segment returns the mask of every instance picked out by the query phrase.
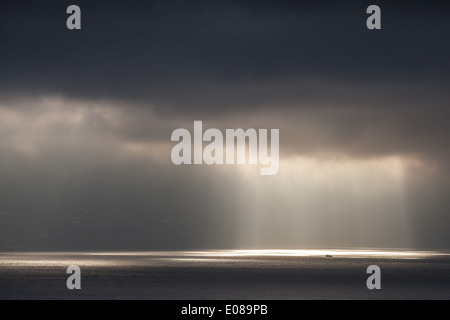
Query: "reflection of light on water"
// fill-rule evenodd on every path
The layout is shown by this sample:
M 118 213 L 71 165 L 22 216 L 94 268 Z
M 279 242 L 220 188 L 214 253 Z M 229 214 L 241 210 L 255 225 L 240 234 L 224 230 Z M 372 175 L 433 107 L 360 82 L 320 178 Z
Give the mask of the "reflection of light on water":
M 450 253 L 433 251 L 411 251 L 389 250 L 355 250 L 347 249 L 343 250 L 333 249 L 325 249 L 309 250 L 305 249 L 295 250 L 272 250 L 218 250 L 196 251 L 166 251 L 144 252 L 107 252 L 65 253 L 4 253 L 0 254 L 0 267 L 66 267 L 73 264 L 83 267 L 119 267 L 163 265 L 167 263 L 189 262 L 190 263 L 221 262 L 230 261 L 239 257 L 246 258 L 254 258 L 273 257 L 282 259 L 284 257 L 323 257 L 368 258 L 416 259 L 421 259 L 440 256 L 450 256 Z
M 415 256 L 420 257 L 427 257 L 443 255 L 448 255 L 447 253 L 432 251 L 414 251 L 384 250 L 374 250 L 370 249 L 366 250 L 355 250 L 347 249 L 343 250 L 335 249 L 299 249 L 295 250 L 289 249 L 262 249 L 260 250 L 213 250 L 191 251 L 165 251 L 143 252 L 107 252 L 87 253 L 87 255 L 96 256 L 129 256 L 134 256 L 139 257 L 143 256 L 150 257 L 189 257 L 194 257 L 191 259 L 201 259 L 201 257 L 212 257 L 217 256 L 222 257 L 245 256 L 277 256 L 281 257 L 296 256 L 301 257 L 324 256 L 328 255 L 339 256 L 370 257 L 370 256 L 379 257 L 411 257 Z
M 37 260 L 19 259 L 17 260 L 12 260 L 0 261 L 0 266 L 25 266 L 48 267 L 54 267 L 76 265 L 89 267 L 96 266 L 113 266 L 114 264 L 109 261 L 87 260 L 53 260 L 49 259 Z
M 7 267 L 67 267 L 71 265 L 76 265 L 86 267 L 106 267 L 119 266 L 120 264 L 115 261 L 111 260 L 103 259 L 88 259 L 84 258 L 62 259 L 57 259 L 49 257 L 46 254 L 45 257 L 29 256 L 26 254 L 24 254 L 19 257 L 6 257 L 0 256 L 0 267 L 4 266 Z
M 430 251 L 391 251 L 369 250 L 339 250 L 335 249 L 325 250 L 313 250 L 305 249 L 303 250 L 238 250 L 220 251 L 200 252 L 196 252 L 196 254 L 203 255 L 208 255 L 215 256 L 213 255 L 226 256 L 258 256 L 299 257 L 329 256 L 352 257 L 390 257 L 394 258 L 413 257 L 428 257 L 444 255 L 450 255 L 446 253 Z

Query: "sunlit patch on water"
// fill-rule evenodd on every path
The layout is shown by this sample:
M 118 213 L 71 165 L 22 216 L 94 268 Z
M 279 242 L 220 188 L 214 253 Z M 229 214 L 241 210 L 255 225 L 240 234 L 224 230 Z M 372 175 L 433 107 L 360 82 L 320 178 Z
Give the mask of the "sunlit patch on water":
M 192 263 L 217 262 L 229 261 L 233 259 L 273 258 L 294 257 L 357 258 L 377 258 L 400 259 L 422 259 L 434 257 L 450 256 L 447 252 L 427 251 L 387 250 L 349 250 L 327 249 L 312 250 L 308 249 L 294 250 L 272 250 L 218 250 L 196 251 L 165 251 L 143 252 L 85 252 L 69 253 L 65 252 L 55 253 L 4 253 L 0 254 L 0 266 L 9 267 L 66 267 L 69 265 L 74 264 L 85 267 L 120 267 L 146 265 L 161 265 L 165 263 L 172 263 L 185 262 Z
M 219 251 L 193 252 L 194 254 L 203 255 L 239 256 L 277 256 L 282 257 L 286 256 L 299 257 L 318 257 L 322 256 L 327 257 L 332 257 L 336 256 L 343 257 L 362 257 L 403 258 L 415 258 L 450 255 L 447 253 L 432 251 L 405 251 L 383 250 L 340 250 L 336 249 L 320 250 L 303 249 L 299 250 L 237 250 Z

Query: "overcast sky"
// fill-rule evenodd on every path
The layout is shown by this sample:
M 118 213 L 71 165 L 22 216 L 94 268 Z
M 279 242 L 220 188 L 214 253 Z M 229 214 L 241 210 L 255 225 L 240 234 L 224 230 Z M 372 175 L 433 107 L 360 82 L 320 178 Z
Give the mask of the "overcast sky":
M 76 1 L 2 1 L 0 5 L 0 248 L 22 250 L 128 250 L 347 247 L 393 247 L 450 249 L 450 150 L 450 58 L 450 4 L 442 1 L 231 1 Z M 280 170 L 276 176 L 261 176 L 252 166 L 175 166 L 170 160 L 172 131 L 179 128 L 193 129 L 193 120 L 202 120 L 204 128 L 280 129 Z M 66 8 L 73 3 L 81 7 L 81 30 L 66 29 Z M 381 7 L 381 30 L 366 29 L 366 8 L 373 3 Z

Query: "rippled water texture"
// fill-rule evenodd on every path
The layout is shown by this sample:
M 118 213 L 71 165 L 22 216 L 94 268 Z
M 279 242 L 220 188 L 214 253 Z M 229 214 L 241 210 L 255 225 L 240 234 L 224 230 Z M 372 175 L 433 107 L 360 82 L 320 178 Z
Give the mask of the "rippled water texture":
M 228 251 L 129 252 L 65 253 L 0 253 L 0 299 L 284 299 L 450 299 L 450 254 L 443 252 L 424 252 L 368 250 L 234 250 Z M 81 290 L 68 290 L 66 286 L 66 268 L 74 264 L 81 268 Z M 370 290 L 366 288 L 367 267 L 374 264 L 381 268 L 381 290 Z

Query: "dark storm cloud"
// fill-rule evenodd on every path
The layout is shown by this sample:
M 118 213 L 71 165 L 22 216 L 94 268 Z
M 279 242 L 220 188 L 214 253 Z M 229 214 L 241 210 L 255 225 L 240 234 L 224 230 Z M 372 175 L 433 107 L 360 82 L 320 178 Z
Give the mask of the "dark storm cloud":
M 69 31 L 65 27 L 67 1 L 50 2 L 45 1 L 37 3 L 11 2 L 2 3 L 0 22 L 2 53 L 0 82 L 3 94 L 61 94 L 78 98 L 103 98 L 149 102 L 165 108 L 170 106 L 179 110 L 196 108 L 219 111 L 221 107 L 231 108 L 244 105 L 248 108 L 270 103 L 300 102 L 304 99 L 323 95 L 319 86 L 344 82 L 350 86 L 357 84 L 421 82 L 431 85 L 448 81 L 450 47 L 445 35 L 450 25 L 445 13 L 449 6 L 443 3 L 409 2 L 379 2 L 383 13 L 383 30 L 370 33 L 365 27 L 367 1 L 327 2 L 301 1 L 146 1 L 126 2 L 122 1 L 94 2 L 77 2 L 82 9 L 82 31 Z
M 283 126 L 287 132 L 282 138 L 285 152 L 301 152 L 315 148 L 342 148 L 351 153 L 373 155 L 398 152 L 446 153 L 441 147 L 448 135 L 447 120 L 450 116 L 447 105 L 449 100 L 450 45 L 446 38 L 450 25 L 447 16 L 450 6 L 443 2 L 409 1 L 378 1 L 382 11 L 382 31 L 369 31 L 365 26 L 367 1 L 324 1 L 135 1 L 132 5 L 125 1 L 77 1 L 82 10 L 82 31 L 70 31 L 65 28 L 67 1 L 22 2 L 2 2 L 0 23 L 2 58 L 0 62 L 0 96 L 4 100 L 27 96 L 32 97 L 58 95 L 68 99 L 121 101 L 126 118 L 115 132 L 136 139 L 165 139 L 170 129 L 162 130 L 148 124 L 139 108 L 153 109 L 167 119 L 172 117 L 185 118 L 184 127 L 194 119 L 239 118 L 235 115 L 266 111 L 287 121 Z M 314 135 L 304 132 L 305 122 L 314 123 Z M 296 141 L 303 141 L 307 135 L 309 143 L 298 149 Z M 271 126 L 270 121 L 264 121 L 260 124 Z

